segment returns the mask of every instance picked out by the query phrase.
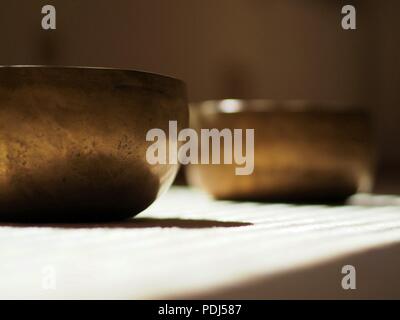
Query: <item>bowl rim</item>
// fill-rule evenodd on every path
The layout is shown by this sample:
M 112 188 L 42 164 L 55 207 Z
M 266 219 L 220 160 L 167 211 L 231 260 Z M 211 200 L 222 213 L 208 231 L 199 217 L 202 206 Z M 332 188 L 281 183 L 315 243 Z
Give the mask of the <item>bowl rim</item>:
M 193 107 L 206 113 L 221 113 L 225 114 L 247 112 L 268 112 L 281 111 L 297 113 L 318 112 L 330 112 L 335 113 L 339 112 L 348 113 L 368 113 L 369 109 L 368 106 L 362 107 L 357 104 L 348 104 L 335 101 L 321 101 L 317 100 L 295 99 L 235 99 L 237 98 L 229 99 L 204 100 L 204 101 L 190 103 L 190 107 Z
M 50 69 L 57 70 L 55 69 L 86 70 L 91 70 L 95 72 L 98 71 L 115 71 L 139 74 L 140 75 L 150 77 L 156 79 L 161 79 L 172 82 L 175 82 L 185 86 L 185 81 L 174 77 L 162 74 L 141 70 L 123 68 L 105 67 L 93 66 L 65 65 L 35 65 L 25 64 L 27 65 L 21 64 L 22 65 L 16 64 L 12 64 L 8 65 L 0 65 L 0 70 L 3 69 Z

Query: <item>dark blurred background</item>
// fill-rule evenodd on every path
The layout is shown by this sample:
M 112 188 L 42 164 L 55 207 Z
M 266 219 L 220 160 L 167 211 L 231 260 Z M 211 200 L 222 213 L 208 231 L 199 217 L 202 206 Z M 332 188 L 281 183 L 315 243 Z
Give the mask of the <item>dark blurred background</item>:
M 400 113 L 399 100 L 400 66 L 399 23 L 400 2 L 393 0 L 336 1 L 332 0 L 99 0 L 0 0 L 0 64 L 34 64 L 100 66 L 139 69 L 173 76 L 184 80 L 188 83 L 190 101 L 220 98 L 255 98 L 333 100 L 341 103 L 362 105 L 370 109 L 373 115 L 378 148 L 380 177 L 393 177 L 399 172 L 400 152 L 398 145 L 400 133 Z M 45 31 L 41 29 L 41 7 L 47 4 L 53 4 L 57 10 L 57 31 Z M 346 4 L 353 4 L 357 10 L 357 31 L 344 31 L 341 27 L 341 7 Z

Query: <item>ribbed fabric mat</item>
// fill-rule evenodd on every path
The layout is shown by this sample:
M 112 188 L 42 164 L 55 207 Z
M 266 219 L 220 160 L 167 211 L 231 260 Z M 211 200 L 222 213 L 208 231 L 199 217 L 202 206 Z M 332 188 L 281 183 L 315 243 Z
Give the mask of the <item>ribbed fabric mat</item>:
M 138 218 L 126 222 L 100 225 L 78 225 L 18 226 L 0 225 L 0 298 L 123 298 L 156 298 L 199 293 L 254 279 L 259 276 L 266 276 L 318 263 L 347 254 L 371 248 L 400 242 L 400 197 L 361 195 L 353 198 L 349 205 L 341 206 L 273 204 L 215 201 L 195 190 L 174 187 Z

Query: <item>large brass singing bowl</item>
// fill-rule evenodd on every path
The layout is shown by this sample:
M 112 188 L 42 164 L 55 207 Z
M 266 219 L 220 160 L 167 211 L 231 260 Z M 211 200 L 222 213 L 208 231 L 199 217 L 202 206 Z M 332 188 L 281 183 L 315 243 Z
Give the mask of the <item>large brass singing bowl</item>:
M 168 120 L 177 120 L 179 130 L 189 125 L 185 86 L 181 81 L 167 77 L 136 71 L 94 68 L 34 67 L 0 67 L 0 221 L 31 222 L 59 222 L 111 221 L 132 217 L 148 207 L 172 182 L 178 169 L 177 164 L 151 165 L 146 161 L 146 151 L 151 142 L 146 142 L 146 133 L 153 128 L 159 128 L 168 133 Z
M 372 188 L 374 156 L 369 115 L 365 110 L 325 104 L 314 104 L 298 101 L 290 101 L 282 102 L 262 100 L 221 100 L 191 105 L 191 118 L 192 126 L 197 129 L 206 128 L 255 129 L 254 148 L 254 172 L 250 175 L 235 175 L 236 164 L 191 165 L 186 169 L 189 183 L 204 189 L 217 198 L 223 199 L 307 202 L 331 202 L 341 201 L 358 191 L 367 192 Z

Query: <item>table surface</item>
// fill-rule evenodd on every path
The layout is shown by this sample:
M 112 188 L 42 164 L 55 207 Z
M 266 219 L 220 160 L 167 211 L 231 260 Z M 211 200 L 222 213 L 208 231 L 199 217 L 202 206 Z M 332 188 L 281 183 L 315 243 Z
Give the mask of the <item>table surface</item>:
M 0 298 L 146 299 L 151 298 L 300 298 L 315 297 L 332 298 L 348 294 L 341 289 L 341 266 L 348 263 L 356 264 L 361 277 L 366 279 L 364 285 L 358 280 L 359 294 L 350 297 L 375 297 L 379 295 L 400 298 L 399 292 L 392 287 L 396 283 L 400 262 L 390 258 L 400 256 L 400 198 L 395 196 L 359 195 L 352 198 L 347 205 L 305 205 L 215 201 L 198 191 L 182 187 L 174 187 L 151 207 L 136 218 L 125 222 L 93 225 L 89 224 L 71 225 L 60 224 L 44 225 L 22 225 L 0 224 Z M 376 291 L 367 286 L 368 278 L 373 277 Z M 376 264 L 377 258 L 391 263 Z M 380 274 L 382 282 L 376 278 Z

